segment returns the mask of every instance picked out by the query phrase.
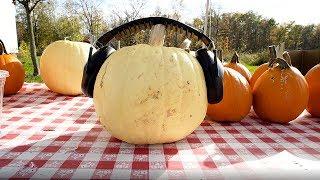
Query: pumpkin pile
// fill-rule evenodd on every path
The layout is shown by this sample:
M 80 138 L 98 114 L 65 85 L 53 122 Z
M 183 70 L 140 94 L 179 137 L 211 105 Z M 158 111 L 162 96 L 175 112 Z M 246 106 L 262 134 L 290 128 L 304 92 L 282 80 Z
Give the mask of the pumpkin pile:
M 220 122 L 223 121 L 239 121 L 245 117 L 249 112 L 251 108 L 251 102 L 255 112 L 260 119 L 278 123 L 287 123 L 297 118 L 303 111 L 306 107 L 310 114 L 316 117 L 320 117 L 320 83 L 316 80 L 320 75 L 320 64 L 310 70 L 305 79 L 298 69 L 291 65 L 291 59 L 288 52 L 284 52 L 284 43 L 280 46 L 269 46 L 270 58 L 269 62 L 261 65 L 258 68 L 250 79 L 250 85 L 245 80 L 244 76 L 248 77 L 245 68 L 240 68 L 237 54 L 235 53 L 231 62 L 224 66 L 230 66 L 238 70 L 237 72 L 230 68 L 225 68 L 224 73 L 224 78 L 223 82 L 224 86 L 224 95 L 223 99 L 220 103 L 208 105 L 207 116 L 209 116 L 211 120 Z M 242 75 L 238 73 L 242 71 Z
M 259 66 L 252 76 L 249 70 L 239 62 L 239 55 L 235 52 L 230 62 L 222 65 L 222 51 L 215 50 L 214 44 L 209 38 L 193 28 L 171 19 L 159 17 L 151 17 L 133 21 L 118 27 L 108 32 L 99 38 L 100 49 L 97 50 L 87 43 L 64 40 L 53 42 L 44 51 L 40 60 L 40 74 L 47 87 L 54 92 L 66 95 L 78 95 L 82 93 L 93 98 L 95 109 L 101 123 L 113 136 L 126 142 L 136 144 L 150 144 L 174 142 L 184 138 L 195 130 L 201 123 L 206 115 L 213 121 L 222 122 L 239 122 L 247 116 L 252 106 L 259 119 L 279 123 L 287 123 L 297 118 L 306 108 L 312 116 L 320 117 L 320 64 L 311 69 L 304 78 L 297 68 L 292 67 L 289 53 L 283 52 L 284 46 L 279 47 L 269 46 L 270 58 L 269 62 Z M 17 93 L 24 83 L 25 72 L 21 63 L 15 56 L 8 54 L 2 41 L 0 39 L 0 69 L 9 71 L 10 76 L 6 81 L 4 91 L 5 95 Z M 116 50 L 109 45 L 112 38 L 121 38 L 127 32 L 133 31 L 131 34 L 140 30 L 151 28 L 149 43 L 124 47 Z M 164 46 L 166 31 L 177 30 L 187 37 L 179 48 Z M 191 42 L 188 38 L 199 40 L 206 46 L 196 51 L 190 51 Z
M 19 61 L 15 55 L 7 53 L 4 43 L 0 39 L 0 68 L 1 70 L 5 70 L 9 72 L 9 77 L 6 78 L 6 82 L 4 88 L 4 95 L 9 95 L 16 94 L 22 87 L 24 82 L 25 76 L 25 71 L 21 62 Z
M 85 64 L 88 59 L 88 53 L 91 46 L 90 44 L 81 42 L 74 42 L 67 40 L 61 40 L 52 43 L 45 49 L 40 59 L 40 74 L 44 82 L 48 88 L 54 92 L 65 95 L 77 95 L 82 94 L 81 87 L 82 74 Z

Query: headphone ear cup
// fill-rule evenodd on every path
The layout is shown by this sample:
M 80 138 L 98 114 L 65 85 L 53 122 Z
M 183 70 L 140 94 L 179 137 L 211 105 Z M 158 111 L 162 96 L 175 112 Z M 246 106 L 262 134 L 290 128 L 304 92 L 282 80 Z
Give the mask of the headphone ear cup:
M 90 51 L 88 61 L 85 66 L 83 72 L 82 82 L 81 86 L 82 88 L 82 92 L 89 97 L 93 98 L 93 92 L 96 79 L 97 75 L 98 74 L 101 67 L 111 54 L 116 51 L 115 49 L 110 46 L 106 46 L 101 48 L 93 54 L 92 53 L 92 49 L 90 49 Z
M 213 104 L 219 103 L 223 98 L 223 82 L 224 68 L 217 56 L 216 50 L 212 50 L 214 51 L 212 52 L 205 48 L 203 48 L 196 51 L 196 57 L 201 66 L 202 67 L 205 78 L 207 90 L 207 93 L 208 103 Z

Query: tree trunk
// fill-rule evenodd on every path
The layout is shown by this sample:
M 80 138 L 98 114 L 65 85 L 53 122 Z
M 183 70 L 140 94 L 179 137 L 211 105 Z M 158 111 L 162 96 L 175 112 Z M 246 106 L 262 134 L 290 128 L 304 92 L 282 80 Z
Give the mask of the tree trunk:
M 27 23 L 27 27 L 29 32 L 30 48 L 31 57 L 33 65 L 34 71 L 33 70 L 33 75 L 36 76 L 39 74 L 38 66 L 36 54 L 36 49 L 34 33 L 31 17 L 31 13 L 30 11 L 26 11 Z

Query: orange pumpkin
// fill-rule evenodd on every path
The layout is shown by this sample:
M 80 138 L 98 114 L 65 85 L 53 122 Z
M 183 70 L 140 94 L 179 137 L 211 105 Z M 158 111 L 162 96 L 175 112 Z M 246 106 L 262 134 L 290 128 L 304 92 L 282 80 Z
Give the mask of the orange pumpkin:
M 251 74 L 249 70 L 242 64 L 239 61 L 239 57 L 237 53 L 235 51 L 235 53 L 232 58 L 230 62 L 225 64 L 224 65 L 224 66 L 235 70 L 241 74 L 241 75 L 245 77 L 248 82 L 249 82 L 251 78 Z
M 4 95 L 8 95 L 15 94 L 21 89 L 24 82 L 25 75 L 25 71 L 21 62 L 17 59 L 15 55 L 7 53 L 4 43 L 0 40 L 0 44 L 2 51 L 0 51 L 0 68 L 1 70 L 5 70 L 9 72 L 9 76 L 6 80 L 4 88 Z
M 208 104 L 207 114 L 210 119 L 216 121 L 231 121 L 233 122 L 242 120 L 249 112 L 251 108 L 252 102 L 252 94 L 250 86 L 246 79 L 242 75 L 236 71 L 230 68 L 225 68 L 224 74 L 223 85 L 223 90 L 224 94 L 223 98 L 221 102 L 217 104 Z
M 274 49 L 275 51 L 275 46 L 273 45 L 274 46 L 269 46 L 270 58 L 268 63 L 265 63 L 259 66 L 255 71 L 252 76 L 250 80 L 250 85 L 253 89 L 255 83 L 262 74 L 271 67 L 272 61 L 273 60 L 276 58 L 276 52 L 273 52 Z
M 316 117 L 320 117 L 320 80 L 319 82 L 320 74 L 320 64 L 318 64 L 308 71 L 308 72 L 305 77 L 308 83 L 309 87 L 309 99 L 307 107 L 307 111 L 313 116 Z
M 258 79 L 263 73 L 269 69 L 270 65 L 269 63 L 265 63 L 261 65 L 255 70 L 255 71 L 252 76 L 250 80 L 250 86 L 253 88 L 255 84 Z
M 308 86 L 306 81 L 304 77 L 297 69 L 292 67 L 283 59 L 277 58 L 272 64 L 273 67 L 269 69 L 259 77 L 254 86 L 253 91 L 253 107 L 255 112 L 261 119 L 279 123 L 287 123 L 297 118 L 303 111 L 306 107 L 308 102 Z

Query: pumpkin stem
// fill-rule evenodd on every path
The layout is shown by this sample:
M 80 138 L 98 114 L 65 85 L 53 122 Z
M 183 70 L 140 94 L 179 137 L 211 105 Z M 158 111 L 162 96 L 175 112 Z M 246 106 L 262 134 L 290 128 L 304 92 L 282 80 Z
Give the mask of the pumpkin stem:
M 277 56 L 276 55 L 276 46 L 274 45 L 272 45 L 268 47 L 269 49 L 269 54 L 270 58 L 268 66 L 271 67 L 272 67 Z
M 280 58 L 276 58 L 274 61 L 274 63 L 278 63 L 278 66 L 275 67 L 279 67 L 281 69 L 285 69 L 290 68 L 290 66 L 286 60 Z
M 0 49 L 0 54 L 7 54 L 7 52 L 4 44 L 2 40 L 0 38 L 0 46 L 1 44 Z
M 292 66 L 292 63 L 291 58 L 288 52 L 286 50 L 283 54 L 283 57 L 290 66 Z
M 156 24 L 158 25 L 154 25 L 151 30 L 149 41 L 149 45 L 156 46 L 162 46 L 164 45 L 164 41 L 166 32 L 165 30 L 166 26 L 161 24 Z
M 277 57 L 276 54 L 276 46 L 275 45 L 271 45 L 270 47 L 269 45 L 269 54 L 271 59 L 275 59 Z
M 235 52 L 231 60 L 231 63 L 239 63 L 239 56 L 237 52 Z
M 180 48 L 185 50 L 189 52 L 190 51 L 191 39 L 190 41 L 187 37 L 182 43 L 180 46 Z

